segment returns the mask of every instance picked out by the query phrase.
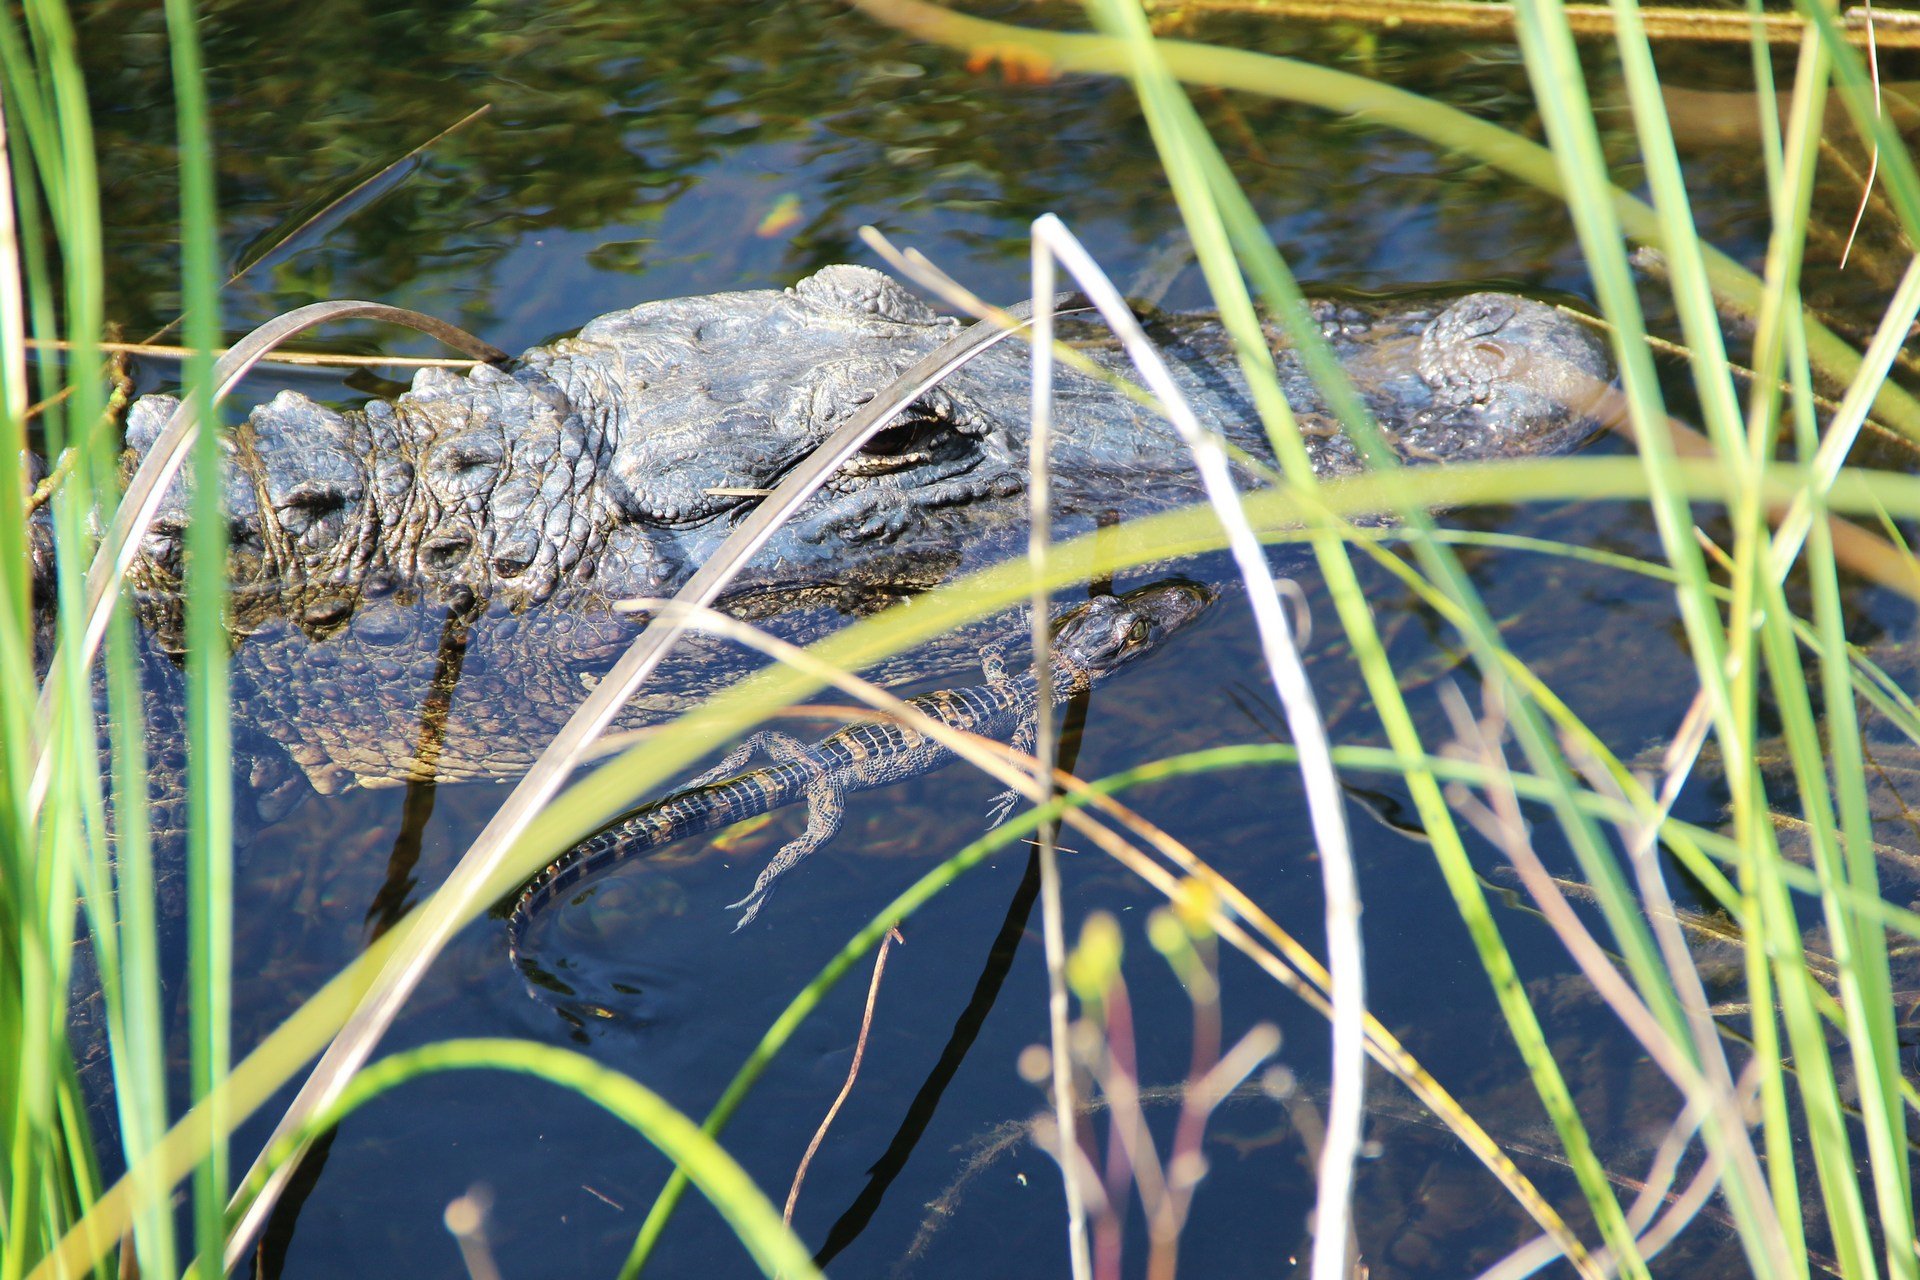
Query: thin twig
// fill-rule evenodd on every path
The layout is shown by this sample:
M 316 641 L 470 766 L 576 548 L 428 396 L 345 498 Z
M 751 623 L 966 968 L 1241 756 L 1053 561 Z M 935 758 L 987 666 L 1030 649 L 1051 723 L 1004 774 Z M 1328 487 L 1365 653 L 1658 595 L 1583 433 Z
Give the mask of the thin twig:
M 1747 1179 L 1750 1191 L 1763 1186 L 1764 1178 L 1745 1126 L 1737 1122 L 1740 1108 L 1716 1044 L 1695 1045 L 1695 1057 L 1706 1060 L 1697 1066 L 1620 974 L 1574 912 L 1534 852 L 1511 786 L 1494 784 L 1489 790 L 1491 809 L 1470 798 L 1461 788 L 1449 788 L 1455 807 L 1505 853 L 1550 924 L 1595 989 L 1660 1070 L 1678 1087 L 1693 1112 L 1710 1117 L 1717 1129 L 1716 1153 L 1733 1160 L 1736 1175 Z M 1456 734 L 1493 777 L 1499 778 L 1505 762 L 1497 741 L 1503 728 L 1498 706 L 1490 691 L 1485 721 L 1475 721 L 1458 690 L 1446 685 L 1441 693 Z M 1662 794 L 1662 819 L 1690 768 L 1707 722 L 1704 699 L 1697 699 L 1670 757 L 1673 766 Z M 1682 947 L 1679 958 L 1666 957 L 1681 988 L 1695 972 Z M 1658 920 L 1664 910 L 1670 927 L 1672 904 L 1648 895 L 1647 911 Z M 1658 824 L 1626 833 L 1636 860 L 1643 842 Z M 1762 1226 L 1778 1229 L 1769 1216 Z
M 295 352 L 280 350 L 256 362 L 260 365 L 282 365 L 304 367 L 379 368 L 385 367 L 469 370 L 486 361 L 471 358 L 421 357 L 315 352 Z M 93 344 L 94 349 L 108 353 L 145 356 L 154 358 L 184 360 L 195 353 L 183 346 L 143 342 L 100 341 Z M 72 350 L 75 344 L 67 340 L 29 338 L 23 343 L 27 349 L 64 352 Z M 217 357 L 224 356 L 232 348 L 216 348 L 213 353 Z
M 1554 309 L 1560 314 L 1600 333 L 1611 336 L 1615 327 L 1603 318 L 1565 305 L 1555 304 Z M 1693 350 L 1686 344 L 1648 333 L 1644 340 L 1650 349 L 1678 359 L 1691 359 Z M 1901 446 L 1911 452 L 1917 448 L 1913 438 L 1871 418 L 1865 418 L 1862 426 L 1888 441 Z M 1634 265 L 1664 280 L 1658 254 L 1643 250 L 1634 254 Z M 1725 369 L 1736 379 L 1749 386 L 1756 384 L 1759 375 L 1751 368 L 1728 359 Z M 1830 414 L 1840 411 L 1841 401 L 1814 391 L 1811 398 L 1816 407 Z M 1752 317 L 1722 307 L 1723 318 L 1750 324 Z M 1781 392 L 1791 394 L 1793 387 L 1788 381 L 1781 379 L 1776 383 Z M 1908 365 L 1916 371 L 1920 373 L 1920 366 Z
M 448 137 L 491 111 L 492 103 L 486 103 L 473 110 L 360 181 L 316 211 L 273 243 L 266 246 L 236 269 L 223 286 L 230 287 L 251 271 L 319 224 L 358 195 Z M 168 331 L 164 328 L 155 338 Z
M 1491 805 L 1479 802 L 1466 787 L 1454 783 L 1447 792 L 1455 809 L 1506 856 L 1546 920 L 1595 990 L 1624 1026 L 1640 1043 L 1656 1066 L 1689 1098 L 1707 1102 L 1708 1085 L 1622 975 L 1574 911 L 1534 851 L 1515 794 L 1510 785 L 1490 786 Z M 1450 682 L 1440 687 L 1441 701 L 1452 723 L 1459 755 L 1482 764 L 1491 780 L 1503 777 L 1508 766 L 1498 743 L 1505 726 L 1495 689 L 1490 685 L 1484 695 L 1488 707 L 1477 721 L 1457 687 Z
M 1686 946 L 1656 849 L 1659 829 L 1673 807 L 1705 741 L 1712 720 L 1703 695 L 1696 698 L 1667 752 L 1665 777 L 1655 812 L 1621 832 L 1650 926 L 1672 976 L 1674 991 L 1693 1036 L 1695 1059 L 1721 1104 L 1708 1110 L 1706 1121 L 1720 1132 L 1719 1155 L 1731 1161 L 1728 1176 L 1744 1181 L 1764 1238 L 1757 1243 L 1779 1261 L 1787 1254 L 1786 1240 L 1746 1125 L 1741 1122 L 1737 1087 L 1709 1008 L 1700 975 Z M 1598 793 L 1619 801 L 1625 797 L 1611 774 L 1575 746 L 1566 753 Z M 1789 1273 L 1783 1261 L 1780 1273 Z
M 1672 1202 L 1669 1210 L 1642 1235 L 1639 1242 L 1644 1256 L 1650 1259 L 1663 1250 L 1704 1208 L 1716 1189 L 1720 1172 L 1716 1155 L 1711 1150 L 1687 1187 Z M 1760 1086 L 1760 1060 L 1755 1058 L 1748 1061 L 1737 1084 L 1740 1109 L 1743 1115 L 1749 1113 L 1756 1102 Z M 1838 1274 L 1837 1268 L 1819 1254 L 1809 1252 L 1810 1259 L 1832 1274 Z
M 1274 1024 L 1261 1022 L 1249 1029 L 1224 1055 L 1217 1055 L 1204 1073 L 1191 1082 L 1182 1103 L 1174 1141 L 1166 1167 L 1165 1180 L 1169 1191 L 1161 1220 L 1149 1225 L 1154 1254 L 1148 1273 L 1152 1280 L 1173 1280 L 1177 1244 L 1187 1222 L 1195 1191 L 1207 1167 L 1201 1144 L 1214 1111 L 1262 1063 L 1270 1059 L 1280 1046 L 1281 1036 Z M 1353 1235 L 1350 1225 L 1345 1231 L 1341 1246 L 1343 1253 L 1351 1256 Z M 1324 1158 L 1324 1149 L 1315 1163 Z
M 1101 1215 L 1095 1245 L 1095 1272 L 1104 1280 L 1120 1275 L 1128 1190 L 1135 1187 L 1150 1223 L 1158 1217 L 1166 1200 L 1163 1170 L 1139 1100 L 1138 1057 L 1130 997 L 1122 974 L 1117 965 L 1102 999 L 1105 1053 L 1091 1045 L 1089 1066 L 1108 1105 L 1108 1140 L 1104 1186 L 1108 1210 Z
M 861 1067 L 869 1037 L 874 1010 L 890 948 L 896 941 L 903 944 L 904 940 L 896 925 L 882 940 L 877 950 L 863 1017 L 845 1082 L 817 1128 L 795 1171 L 783 1212 L 783 1224 L 791 1226 L 796 1204 L 810 1164 L 838 1113 L 853 1089 Z

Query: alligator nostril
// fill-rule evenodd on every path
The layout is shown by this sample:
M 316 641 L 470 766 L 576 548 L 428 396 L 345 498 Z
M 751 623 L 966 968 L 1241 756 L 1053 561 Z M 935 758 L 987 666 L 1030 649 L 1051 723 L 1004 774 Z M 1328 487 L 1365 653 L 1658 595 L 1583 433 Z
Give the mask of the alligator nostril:
M 491 566 L 497 575 L 504 578 L 514 578 L 525 572 L 531 563 L 531 559 L 521 556 L 496 555 L 490 559 Z

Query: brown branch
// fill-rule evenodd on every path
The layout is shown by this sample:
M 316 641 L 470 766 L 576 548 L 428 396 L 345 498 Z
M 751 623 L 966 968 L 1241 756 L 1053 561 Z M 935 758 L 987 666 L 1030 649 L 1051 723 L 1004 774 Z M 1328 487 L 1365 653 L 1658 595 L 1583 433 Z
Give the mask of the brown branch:
M 893 943 L 904 941 L 897 926 L 882 939 L 876 957 L 864 1014 L 847 1077 L 838 1095 L 823 1118 L 796 1169 L 783 1212 L 783 1223 L 790 1227 L 799 1194 L 811 1162 L 839 1111 L 850 1094 L 858 1076 L 868 1041 L 874 1009 L 889 950 Z
M 1372 0 L 1360 5 L 1347 0 L 1152 0 L 1150 7 L 1157 19 L 1228 13 L 1392 29 L 1442 30 L 1474 35 L 1511 36 L 1515 20 L 1512 5 L 1471 0 Z M 1744 44 L 1750 40 L 1754 20 L 1744 12 L 1733 11 L 1645 7 L 1641 12 L 1646 35 L 1653 40 Z M 1878 46 L 1889 48 L 1920 48 L 1920 13 L 1875 10 L 1871 21 Z M 1607 5 L 1569 4 L 1564 10 L 1574 36 L 1592 39 L 1612 37 L 1615 19 Z M 1767 14 L 1759 19 L 1765 40 L 1776 45 L 1799 44 L 1807 22 L 1798 14 Z M 1853 6 L 1840 16 L 1850 43 L 1868 44 L 1868 16 L 1864 6 Z

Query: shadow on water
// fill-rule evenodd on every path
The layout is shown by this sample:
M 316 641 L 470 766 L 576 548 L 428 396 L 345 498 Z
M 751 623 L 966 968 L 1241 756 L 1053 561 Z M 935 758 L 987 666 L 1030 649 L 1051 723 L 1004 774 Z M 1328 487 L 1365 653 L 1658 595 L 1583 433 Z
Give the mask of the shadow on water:
M 1027 221 L 1056 210 L 1123 282 L 1153 262 L 1179 221 L 1126 85 L 1092 80 L 1003 86 L 835 5 L 364 6 L 319 0 L 216 9 L 205 20 L 228 254 L 235 266 L 261 259 L 227 298 L 229 331 L 323 296 L 366 296 L 445 315 L 512 349 L 647 298 L 787 284 L 822 264 L 867 258 L 855 230 L 876 222 L 993 299 L 1024 293 Z M 554 910 L 540 944 L 550 976 L 582 1003 L 570 1021 L 525 997 L 494 919 L 466 931 L 391 1036 L 396 1046 L 467 1033 L 578 1043 L 698 1116 L 801 982 L 900 887 L 976 833 L 989 785 L 959 769 L 852 801 L 843 833 L 784 891 L 768 923 L 733 938 L 723 910 L 796 827 L 793 813 L 721 843 L 674 849 Z M 845 1275 L 890 1272 L 943 1208 L 935 1245 L 910 1260 L 915 1276 L 966 1275 L 1055 1276 L 1064 1268 L 1056 1171 L 1028 1145 L 1008 1145 L 951 1199 L 966 1153 L 1044 1103 L 1012 1070 L 1021 1049 L 1045 1036 L 1045 979 L 1028 921 L 1036 888 L 1032 859 L 1012 856 L 961 881 L 916 920 L 882 990 L 868 1066 L 811 1172 L 795 1225 Z M 579 1101 L 518 1081 L 433 1078 L 367 1110 L 311 1157 L 260 1247 L 260 1275 L 459 1274 L 440 1212 L 476 1181 L 496 1192 L 489 1232 L 506 1276 L 605 1270 L 622 1258 L 666 1170 L 657 1156 Z M 1406 139 L 1299 109 L 1201 92 L 1197 99 L 1285 251 L 1304 275 L 1355 290 L 1488 278 L 1578 292 L 1585 280 L 1564 214 L 1542 198 Z M 249 836 L 241 851 L 238 1044 L 250 1045 L 446 872 L 504 792 L 415 780 L 382 790 L 341 783 Z M 1354 777 L 1350 794 L 1381 821 L 1355 823 L 1375 1008 L 1565 1207 L 1576 1201 L 1430 857 L 1408 833 L 1394 782 Z M 1515 651 L 1624 755 L 1670 734 L 1693 686 L 1665 587 L 1587 564 L 1485 549 L 1463 556 Z M 131 334 L 159 328 L 176 310 L 171 110 L 159 13 L 100 4 L 81 15 L 105 158 L 113 315 Z M 1236 602 L 1160 660 L 1075 707 L 1089 778 L 1162 754 L 1278 736 L 1252 630 Z M 1359 1190 L 1362 1247 L 1376 1277 L 1458 1276 L 1521 1238 L 1482 1172 L 1383 1104 Z M 578 669 L 551 688 L 499 683 L 506 661 L 483 616 L 406 601 L 378 727 L 427 765 L 485 754 L 499 709 L 578 698 Z M 1291 1272 L 1306 1255 L 1311 1169 L 1283 1108 L 1252 1101 L 1223 1116 L 1181 1260 L 1198 1274 Z M 1316 946 L 1320 889 L 1295 777 L 1275 771 L 1168 781 L 1133 800 Z M 1589 1118 L 1635 1169 L 1674 1111 L 1543 927 L 1519 920 L 1511 944 Z M 1503 49 L 1406 37 L 1277 30 L 1249 21 L 1208 32 L 1274 51 L 1360 63 L 1383 78 L 1523 128 L 1531 117 L 1523 73 Z M 860 996 L 837 991 L 775 1066 L 725 1139 L 762 1186 L 777 1194 L 846 1070 Z M 1383 571 L 1362 577 L 1430 741 L 1445 740 L 1434 688 L 1469 679 L 1450 631 Z M 1641 510 L 1607 507 L 1473 511 L 1449 522 L 1650 556 L 1658 544 Z M 286 746 L 317 735 L 347 754 L 370 721 L 317 724 L 297 682 L 242 649 L 237 668 L 256 699 L 235 712 L 248 734 Z M 1229 1036 L 1262 1019 L 1282 1025 L 1286 1060 L 1309 1084 L 1323 1075 L 1325 1027 L 1232 957 L 1223 970 Z M 1337 741 L 1377 741 L 1378 730 L 1326 603 L 1296 555 L 1276 552 L 1276 567 L 1302 574 L 1322 629 L 1308 658 Z M 1135 989 L 1143 1081 L 1183 1079 L 1189 1004 L 1171 976 L 1143 971 Z M 1071 929 L 1094 906 L 1117 912 L 1137 954 L 1151 895 L 1092 855 L 1066 859 Z M 1729 251 L 1752 258 L 1765 246 L 1762 187 L 1718 180 L 1700 192 L 1703 222 Z M 683 1210 L 656 1263 L 665 1274 L 744 1263 L 717 1218 Z M 257 375 L 257 399 L 287 385 L 342 404 L 359 397 L 343 377 Z M 1672 68 L 1714 92 L 1742 82 L 1742 51 Z M 1851 602 L 1867 631 L 1906 628 L 1908 611 L 1865 592 Z M 1739 1255 L 1713 1235 L 1685 1265 L 1732 1275 Z M 367 186 L 366 180 L 481 105 L 491 111 Z M 1682 816 L 1712 825 L 1724 799 L 1707 785 L 1682 797 Z M 1191 270 L 1173 280 L 1169 308 L 1203 302 Z M 388 349 L 385 337 L 327 335 L 341 349 Z M 1814 263 L 1814 284 L 1839 307 L 1846 287 Z M 176 376 L 156 363 L 137 370 L 146 388 Z M 1702 173 L 1729 162 L 1701 141 Z

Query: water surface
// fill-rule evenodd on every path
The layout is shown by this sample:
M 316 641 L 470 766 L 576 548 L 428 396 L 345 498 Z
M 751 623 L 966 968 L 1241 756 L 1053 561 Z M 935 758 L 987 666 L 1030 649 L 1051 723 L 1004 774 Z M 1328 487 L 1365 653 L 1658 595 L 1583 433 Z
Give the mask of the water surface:
M 1166 262 L 1179 222 L 1129 90 L 1104 80 L 1008 85 L 835 5 L 371 5 L 311 0 L 217 9 L 204 28 L 218 135 L 224 254 L 242 277 L 225 295 L 229 332 L 327 296 L 369 298 L 442 314 L 513 351 L 649 298 L 786 285 L 824 263 L 873 260 L 855 233 L 871 222 L 994 300 L 1025 292 L 1027 223 L 1057 212 L 1123 284 Z M 544 921 L 540 953 L 580 995 L 572 1020 L 527 997 L 493 919 L 469 928 L 435 968 L 388 1045 L 500 1033 L 579 1047 L 699 1116 L 796 989 L 886 900 L 978 832 L 992 784 L 958 769 L 852 800 L 843 834 L 787 883 L 764 925 L 733 936 L 724 910 L 803 817 L 793 812 L 721 849 L 696 843 L 639 866 Z M 842 1275 L 1059 1276 L 1065 1267 L 1058 1173 L 1030 1143 L 995 1144 L 1044 1101 L 1014 1070 L 1021 1049 L 1045 1038 L 1045 988 L 1028 855 L 1011 851 L 958 884 L 912 922 L 890 963 L 861 1080 L 813 1165 L 795 1224 Z M 462 1275 L 441 1211 L 473 1184 L 491 1189 L 489 1234 L 507 1277 L 614 1270 L 667 1170 L 640 1140 L 574 1097 L 516 1077 L 466 1074 L 419 1082 L 353 1119 L 310 1166 L 255 1264 L 267 1276 Z M 1469 161 L 1384 130 L 1287 105 L 1201 92 L 1196 100 L 1296 271 L 1331 288 L 1380 290 L 1473 280 L 1581 297 L 1587 281 L 1562 210 Z M 421 829 L 398 788 L 314 799 L 241 850 L 238 1044 L 250 1047 L 401 904 L 444 875 L 505 791 L 441 787 Z M 1353 807 L 1373 1006 L 1563 1205 L 1573 1203 L 1532 1097 L 1426 845 Z M 1608 569 L 1509 551 L 1464 555 L 1511 643 L 1624 756 L 1671 735 L 1691 693 L 1690 666 L 1663 586 Z M 113 318 L 138 337 L 175 315 L 171 121 L 159 14 L 104 5 L 83 20 L 105 155 Z M 1243 603 L 1235 596 L 1166 653 L 1094 694 L 1077 747 L 1079 773 L 1093 778 L 1158 755 L 1282 735 Z M 1358 1196 L 1361 1250 L 1375 1277 L 1458 1276 L 1527 1236 L 1490 1180 L 1385 1081 Z M 1305 1270 L 1312 1162 L 1283 1105 L 1249 1098 L 1220 1112 L 1181 1262 L 1193 1274 L 1240 1276 Z M 1269 769 L 1154 785 L 1132 799 L 1317 948 L 1321 884 L 1296 777 Z M 1528 915 L 1501 918 L 1590 1121 L 1634 1175 L 1674 1107 L 1636 1077 L 1636 1054 L 1568 971 L 1560 946 Z M 1199 33 L 1346 66 L 1537 134 L 1523 73 L 1505 48 L 1245 23 Z M 726 1143 L 776 1201 L 848 1066 L 866 984 L 851 980 L 803 1030 L 727 1133 Z M 1069 928 L 1099 908 L 1126 928 L 1143 1080 L 1176 1085 L 1187 1073 L 1189 1006 L 1141 933 L 1154 895 L 1090 851 L 1066 858 Z M 1477 695 L 1454 636 L 1386 572 L 1361 572 L 1430 741 L 1444 741 L 1441 682 Z M 1314 1014 L 1231 954 L 1223 963 L 1227 1035 L 1272 1020 L 1310 1104 L 1325 1076 L 1326 1028 Z M 1658 544 L 1641 510 L 1542 507 L 1456 514 L 1453 523 L 1654 556 Z M 1752 263 L 1765 247 L 1761 184 L 1730 147 L 1696 145 L 1702 220 L 1724 248 Z M 1302 578 L 1314 610 L 1313 674 L 1339 741 L 1379 737 L 1326 599 L 1302 555 L 1276 550 L 1275 568 Z M 714 1213 L 690 1201 L 664 1242 L 659 1274 L 744 1273 L 749 1264 Z M 392 386 L 367 378 L 266 372 L 246 388 L 257 399 L 286 384 L 343 404 Z M 1870 315 L 1886 286 L 1872 270 L 1841 278 L 1823 257 L 1809 275 L 1839 311 Z M 1747 79 L 1744 50 L 1675 59 L 1677 83 L 1737 92 Z M 348 330 L 323 339 L 346 350 L 426 351 L 411 335 Z M 1669 1269 L 1737 1267 L 1723 1237 L 1707 1230 Z M 1860 593 L 1861 638 L 1907 625 L 1906 609 Z M 1611 71 L 1595 62 L 1603 121 L 1624 130 Z M 1405 800 L 1392 781 L 1355 779 L 1388 819 Z M 1706 784 L 1684 798 L 1685 817 L 1714 822 L 1722 799 Z M 1173 276 L 1168 306 L 1204 303 L 1196 271 Z M 157 362 L 135 371 L 147 390 L 177 376 Z M 1129 1234 L 1130 1273 L 1144 1257 L 1137 1210 Z M 390 167 L 482 106 L 489 112 Z M 1542 822 L 1542 855 L 1570 865 Z M 249 1153 L 267 1129 L 256 1120 L 235 1149 Z M 1631 181 L 1631 148 L 1610 138 Z

